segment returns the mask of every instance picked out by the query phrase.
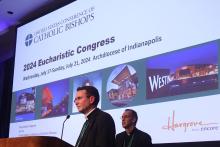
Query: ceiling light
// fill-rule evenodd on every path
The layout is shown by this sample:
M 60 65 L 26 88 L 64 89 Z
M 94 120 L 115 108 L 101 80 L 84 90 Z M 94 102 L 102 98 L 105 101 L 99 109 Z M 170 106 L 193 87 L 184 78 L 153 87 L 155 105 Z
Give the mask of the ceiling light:
M 15 13 L 11 11 L 7 11 L 7 13 L 12 15 L 13 14 Z

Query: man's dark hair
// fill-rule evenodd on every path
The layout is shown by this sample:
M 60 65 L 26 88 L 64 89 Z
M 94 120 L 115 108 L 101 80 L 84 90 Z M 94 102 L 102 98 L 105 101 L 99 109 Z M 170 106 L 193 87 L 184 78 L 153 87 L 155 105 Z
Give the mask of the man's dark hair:
M 131 109 L 125 109 L 125 111 L 130 111 L 132 113 L 132 117 L 135 118 L 135 125 L 137 123 L 138 117 L 137 112 Z
M 94 96 L 95 98 L 94 105 L 97 106 L 99 102 L 100 96 L 99 98 L 99 93 L 97 89 L 98 88 L 96 88 L 92 86 L 81 86 L 83 87 L 79 87 L 78 86 L 77 91 L 84 90 L 86 90 L 87 97 Z

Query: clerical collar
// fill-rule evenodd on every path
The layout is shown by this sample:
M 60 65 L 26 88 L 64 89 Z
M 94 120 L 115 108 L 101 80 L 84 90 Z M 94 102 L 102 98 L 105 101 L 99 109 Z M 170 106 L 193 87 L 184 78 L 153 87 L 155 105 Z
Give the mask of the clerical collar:
M 130 136 L 135 132 L 136 128 L 135 126 L 131 133 L 128 133 L 126 132 L 127 137 L 128 136 Z
M 95 108 L 91 109 L 86 115 L 85 113 L 85 119 L 88 120 L 88 116 L 97 108 Z

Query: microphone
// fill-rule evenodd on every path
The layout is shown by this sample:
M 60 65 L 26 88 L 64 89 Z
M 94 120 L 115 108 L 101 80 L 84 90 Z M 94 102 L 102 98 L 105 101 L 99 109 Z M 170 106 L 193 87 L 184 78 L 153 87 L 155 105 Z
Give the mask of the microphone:
M 61 140 L 62 140 L 63 135 L 64 125 L 66 121 L 66 120 L 70 118 L 70 115 L 67 115 L 66 118 L 63 123 L 62 127 Z

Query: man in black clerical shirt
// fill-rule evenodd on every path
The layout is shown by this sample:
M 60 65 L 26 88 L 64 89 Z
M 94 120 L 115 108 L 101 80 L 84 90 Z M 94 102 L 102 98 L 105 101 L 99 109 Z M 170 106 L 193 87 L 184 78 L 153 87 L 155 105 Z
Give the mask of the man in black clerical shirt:
M 136 126 L 136 125 L 138 118 L 137 114 L 134 110 L 130 109 L 126 109 L 123 114 L 122 117 L 122 125 L 125 130 L 125 131 L 120 133 L 116 135 L 116 146 L 114 147 L 151 147 L 152 145 L 151 139 L 150 135 L 142 131 L 137 129 Z
M 85 86 L 77 88 L 77 93 L 74 101 L 79 112 L 83 113 L 85 115 L 86 119 L 86 120 L 81 131 L 76 143 L 75 147 L 114 147 L 115 145 L 115 126 L 114 122 L 112 118 L 108 113 L 104 112 L 97 108 L 97 107 L 99 100 L 99 95 L 98 91 L 95 87 L 91 86 Z

